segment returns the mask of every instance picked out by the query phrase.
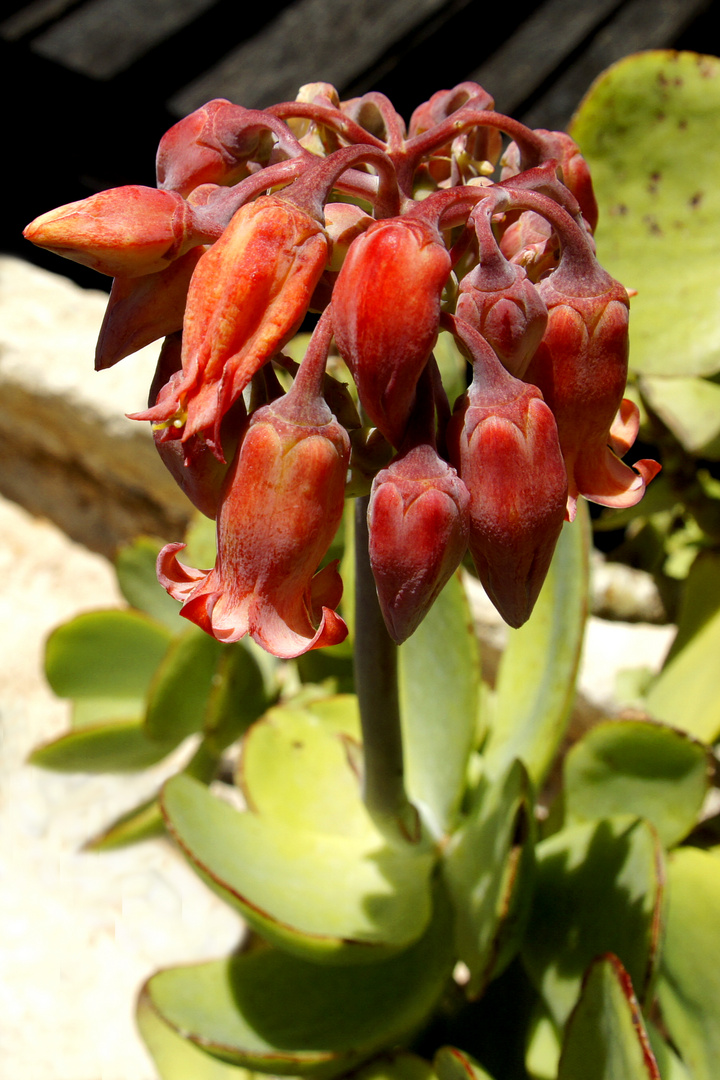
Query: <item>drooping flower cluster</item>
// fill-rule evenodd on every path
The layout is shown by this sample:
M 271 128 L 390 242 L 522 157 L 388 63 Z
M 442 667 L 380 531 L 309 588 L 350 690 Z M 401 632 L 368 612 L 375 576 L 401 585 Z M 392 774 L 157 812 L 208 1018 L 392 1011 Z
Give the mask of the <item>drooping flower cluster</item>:
M 530 617 L 564 520 L 574 518 L 578 495 L 609 507 L 634 506 L 659 467 L 644 459 L 631 468 L 620 460 L 638 434 L 637 409 L 623 397 L 627 372 L 628 292 L 597 264 L 592 236 L 598 214 L 587 166 L 569 135 L 530 129 L 495 111 L 489 94 L 471 82 L 437 93 L 416 110 L 407 129 L 387 98 L 375 92 L 343 103 L 329 84 L 303 86 L 297 99 L 259 112 L 217 99 L 179 122 L 160 140 L 156 187 L 116 188 L 51 211 L 32 222 L 24 233 L 32 242 L 115 277 L 96 355 L 96 367 L 105 368 L 155 340 L 164 339 L 146 411 L 161 458 L 196 507 L 217 520 L 218 556 L 209 572 L 187 567 L 176 557 L 183 544 L 168 544 L 158 557 L 158 577 L 188 618 L 224 642 L 248 635 L 279 657 L 342 641 L 347 630 L 336 610 L 343 589 L 335 563 L 320 567 L 341 520 L 348 477 L 354 494 L 367 485 L 371 564 L 387 629 L 398 643 L 414 631 L 468 550 L 489 596 L 508 623 L 516 628 Z M 466 391 L 450 409 L 433 351 L 441 330 L 452 335 L 472 374 Z M 310 311 L 321 314 L 300 367 L 282 352 Z M 354 395 L 324 371 L 333 344 L 354 380 Z M 501 162 L 501 134 L 512 139 Z

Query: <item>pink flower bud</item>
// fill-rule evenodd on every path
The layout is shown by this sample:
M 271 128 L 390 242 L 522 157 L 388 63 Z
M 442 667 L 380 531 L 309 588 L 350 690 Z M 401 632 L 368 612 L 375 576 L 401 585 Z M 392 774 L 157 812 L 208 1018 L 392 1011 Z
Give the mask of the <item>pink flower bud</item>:
M 184 566 L 175 557 L 183 544 L 167 544 L 158 558 L 158 579 L 174 598 L 183 601 L 182 614 L 220 641 L 234 642 L 249 633 L 264 649 L 282 658 L 296 657 L 311 649 L 341 642 L 348 632 L 344 623 L 333 609 L 341 598 L 342 584 L 334 562 L 313 577 L 339 525 L 343 512 L 345 479 L 349 456 L 348 435 L 325 408 L 327 423 L 304 423 L 286 419 L 284 405 L 290 395 L 254 413 L 224 484 L 217 520 L 218 554 L 214 570 L 202 571 Z
M 175 425 L 184 440 L 201 432 L 216 453 L 220 453 L 219 428 L 223 418 L 256 373 L 295 334 L 328 258 L 327 238 L 318 222 L 289 201 L 278 196 L 263 196 L 237 210 L 222 237 L 201 257 L 190 283 L 183 332 L 182 375 L 167 400 L 133 418 Z
M 547 322 L 547 309 L 537 290 L 522 267 L 510 264 L 502 254 L 495 241 L 490 222 L 491 211 L 485 212 L 480 208 L 470 216 L 476 233 L 480 261 L 476 267 L 461 280 L 456 315 L 479 332 L 491 346 L 508 371 L 518 378 L 522 377 L 542 338 Z
M 501 365 L 486 342 L 457 323 L 465 343 L 471 350 L 474 362 L 474 379 L 466 394 L 458 402 L 446 434 L 450 456 L 471 495 L 469 547 L 483 586 L 507 624 L 517 628 L 529 618 L 547 573 L 565 516 L 567 480 L 553 415 L 537 389 L 510 376 Z
M 414 632 L 459 564 L 467 548 L 470 496 L 455 470 L 441 459 L 431 445 L 418 445 L 394 460 L 374 478 L 368 510 L 369 553 L 381 608 L 389 633 L 399 645 Z
M 192 207 L 178 193 L 131 185 L 102 191 L 88 198 L 59 207 L 37 218 L 26 227 L 23 236 L 38 246 L 111 276 L 132 277 L 155 273 L 162 270 L 201 240 L 194 231 Z
M 436 341 L 439 327 L 441 293 L 451 269 L 451 259 L 436 230 L 425 221 L 395 218 L 377 222 L 351 244 L 336 283 L 332 302 L 333 324 L 337 345 L 355 380 L 360 400 L 370 419 L 393 445 L 399 446 L 408 423 L 418 380 Z

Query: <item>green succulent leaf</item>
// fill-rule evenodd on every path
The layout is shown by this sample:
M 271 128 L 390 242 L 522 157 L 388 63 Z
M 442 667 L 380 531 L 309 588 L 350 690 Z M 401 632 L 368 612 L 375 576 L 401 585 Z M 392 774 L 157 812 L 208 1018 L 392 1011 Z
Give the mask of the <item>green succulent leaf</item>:
M 528 973 L 543 998 L 556 1024 L 562 1027 L 577 1001 L 584 972 L 594 957 L 609 951 L 618 956 L 629 972 L 640 998 L 644 999 L 656 968 L 663 893 L 663 869 L 662 850 L 655 832 L 646 822 L 625 816 L 565 828 L 537 845 L 536 888 L 522 955 Z
M 433 1064 L 437 1080 L 493 1080 L 489 1073 L 469 1055 L 463 1051 L 451 1046 L 444 1046 L 436 1053 Z
M 337 707 L 333 715 L 322 709 L 323 702 L 315 702 L 311 709 L 297 709 L 287 706 L 273 708 L 249 731 L 244 743 L 237 780 L 249 805 L 255 813 L 286 825 L 322 832 L 359 837 L 367 836 L 368 816 L 359 794 L 359 778 L 353 766 L 353 747 L 357 755 L 360 745 L 360 724 L 356 697 L 349 695 L 342 695 L 332 700 Z
M 323 967 L 269 947 L 224 960 L 163 971 L 149 979 L 145 992 L 153 1008 L 165 1023 L 224 1061 L 275 1074 L 332 1077 L 349 1071 L 382 1049 L 393 1046 L 425 1020 L 438 1000 L 452 967 L 448 902 L 439 896 L 434 917 L 425 934 L 415 945 L 393 958 L 372 966 Z
M 468 761 L 475 737 L 478 723 L 480 680 L 479 650 L 468 602 L 459 575 L 455 575 L 448 583 L 419 627 L 399 649 L 399 685 L 405 760 L 406 786 L 410 800 L 421 809 L 433 833 L 438 837 L 450 831 L 454 824 L 465 784 Z
M 467 361 L 458 348 L 453 335 L 444 331 L 439 334 L 433 353 L 437 362 L 443 384 L 451 407 L 459 396 L 463 394 L 467 388 Z
M 649 378 L 640 378 L 639 385 L 650 407 L 669 429 L 689 454 L 717 461 L 720 457 L 720 385 L 707 379 L 687 377 L 667 378 Z
M 382 1054 L 372 1060 L 366 1065 L 353 1073 L 354 1080 L 437 1080 L 432 1067 L 428 1062 L 412 1053 L 402 1050 Z
M 467 965 L 471 975 L 467 990 L 470 997 L 479 997 L 489 982 L 506 964 L 519 944 L 529 912 L 533 847 L 533 823 L 531 793 L 527 773 L 521 763 L 515 761 L 505 776 L 493 782 L 481 780 L 469 818 L 451 839 L 443 860 L 443 869 L 455 911 L 455 934 L 458 957 Z
M 594 83 L 575 116 L 571 130 L 590 166 L 601 212 L 596 235 L 599 259 L 612 275 L 639 293 L 632 303 L 630 363 L 635 372 L 650 376 L 701 376 L 720 371 L 720 324 L 715 283 L 720 279 L 720 250 L 715 240 L 720 211 L 720 190 L 714 180 L 720 165 L 720 59 L 688 52 L 651 51 L 629 56 L 612 66 Z
M 539 998 L 531 1016 L 525 1056 L 525 1066 L 530 1080 L 556 1080 L 560 1055 L 562 1049 L 560 1035 L 556 1025 L 545 1008 L 543 1003 Z
M 161 1018 L 153 1006 L 148 992 L 144 989 L 139 997 L 136 1015 L 137 1025 L 142 1038 L 154 1061 L 160 1080 L 253 1080 L 253 1075 L 249 1070 L 221 1061 L 181 1035 Z
M 164 625 L 173 633 L 179 632 L 186 626 L 186 622 L 179 614 L 179 605 L 158 582 L 156 571 L 157 557 L 163 543 L 150 537 L 141 537 L 120 548 L 115 560 L 115 571 L 120 589 L 127 602 L 134 608 L 145 613 Z
M 615 955 L 604 955 L 595 960 L 588 969 L 579 1000 L 567 1023 L 557 1080 L 644 1080 L 660 1080 L 660 1075 L 628 973 Z
M 57 628 L 49 637 L 46 645 L 45 668 L 48 681 L 57 696 L 74 699 L 73 723 L 78 726 L 129 719 L 143 714 L 146 695 L 155 672 L 170 646 L 171 635 L 168 629 L 140 612 L 125 610 L 109 610 L 82 614 Z
M 329 963 L 373 962 L 410 945 L 424 932 L 431 914 L 430 880 L 435 854 L 407 846 L 398 850 L 389 848 L 372 823 L 362 801 L 358 773 L 357 708 L 354 698 L 341 697 L 315 703 L 308 709 L 274 708 L 248 734 L 242 759 L 240 780 L 250 810 L 239 811 L 184 775 L 167 783 L 161 801 L 170 828 L 198 873 L 225 899 L 238 908 L 258 931 L 283 948 Z
M 206 738 L 219 753 L 245 733 L 252 723 L 262 715 L 277 694 L 276 676 L 277 661 L 259 648 L 254 642 L 244 639 L 236 644 L 223 646 L 206 705 L 204 719 L 204 730 Z
M 521 629 L 509 631 L 508 645 L 500 664 L 491 728 L 483 751 L 488 774 L 501 775 L 517 757 L 525 764 L 534 787 L 538 787 L 546 776 L 565 732 L 573 700 L 588 602 L 589 521 L 586 507 L 580 502 L 576 522 L 564 526 L 547 578 L 530 619 Z
M 175 740 L 177 744 L 189 735 L 201 730 L 214 676 L 224 648 L 220 642 L 196 627 L 190 627 L 173 641 L 155 673 L 150 687 L 145 718 L 145 729 L 149 738 L 168 741 Z
M 166 744 L 147 738 L 141 719 L 131 719 L 104 723 L 95 727 L 82 726 L 34 749 L 29 758 L 31 764 L 56 771 L 98 773 L 136 771 L 149 767 L 165 757 L 174 747 L 175 743 Z
M 657 988 L 657 994 L 665 1027 L 693 1080 L 714 1080 L 720 1058 L 720 930 L 718 922 L 720 907 L 720 849 L 705 851 L 686 846 L 670 854 L 668 862 L 668 902 L 663 951 Z
M 112 850 L 130 845 L 163 834 L 165 826 L 156 796 L 143 802 L 122 815 L 100 833 L 84 843 L 84 850 L 99 852 Z
M 651 822 L 665 847 L 672 847 L 690 833 L 696 824 L 712 778 L 712 760 L 707 748 L 681 732 L 663 725 L 640 721 L 609 721 L 597 725 L 571 749 L 564 763 L 566 821 L 570 823 L 589 821 L 629 812 Z
M 680 610 L 677 636 L 659 675 L 651 685 L 646 698 L 646 706 L 651 715 L 684 731 L 707 743 L 713 743 L 720 735 L 720 697 L 718 693 L 716 666 L 720 648 L 720 555 L 715 552 L 706 552 L 696 558 L 689 573 Z
M 682 1061 L 666 1041 L 651 1021 L 646 1020 L 646 1028 L 653 1053 L 655 1057 L 662 1080 L 693 1080 Z

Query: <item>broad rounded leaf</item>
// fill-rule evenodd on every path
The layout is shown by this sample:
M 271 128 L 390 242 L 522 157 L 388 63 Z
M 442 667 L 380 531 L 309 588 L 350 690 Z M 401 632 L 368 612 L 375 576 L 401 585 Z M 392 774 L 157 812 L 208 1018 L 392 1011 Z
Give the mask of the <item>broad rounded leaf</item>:
M 409 798 L 423 813 L 434 834 L 440 836 L 452 829 L 463 792 L 468 761 L 478 727 L 480 675 L 479 650 L 468 603 L 459 575 L 453 575 L 418 628 L 399 648 L 399 685 L 405 760 L 405 780 Z
M 357 699 L 349 694 L 333 699 L 338 707 L 332 727 L 315 702 L 311 709 L 294 709 L 290 706 L 272 708 L 249 731 L 244 742 L 237 780 L 252 811 L 288 826 L 362 838 L 368 834 L 368 816 L 360 796 L 360 779 L 353 767 L 353 748 L 356 755 L 360 753 Z
M 57 696 L 71 698 L 120 699 L 130 702 L 143 701 L 151 680 L 171 641 L 171 633 L 167 628 L 138 612 L 126 610 L 109 610 L 82 614 L 54 630 L 47 642 L 45 663 L 46 677 Z
M 701 378 L 649 378 L 641 378 L 639 385 L 649 405 L 689 454 L 712 460 L 720 459 L 720 384 Z
M 274 813 L 240 812 L 185 775 L 170 779 L 163 790 L 162 805 L 170 830 L 199 874 L 222 897 L 235 906 L 260 933 L 285 949 L 329 963 L 370 963 L 410 945 L 423 933 L 430 916 L 430 876 L 434 860 L 432 852 L 389 848 L 368 819 L 364 831 L 342 834 L 336 827 L 314 828 L 312 822 L 325 821 L 328 786 L 321 777 L 316 794 L 311 784 L 296 787 L 297 822 L 288 819 L 287 811 Z M 266 789 L 261 800 L 266 809 L 278 802 Z M 280 796 L 284 787 L 279 771 L 277 792 Z M 362 805 L 357 787 L 357 813 Z M 341 766 L 350 772 L 347 760 Z
M 530 619 L 519 629 L 509 631 L 508 645 L 500 663 L 492 724 L 483 753 L 488 774 L 501 775 L 516 757 L 524 763 L 535 787 L 541 784 L 553 761 L 565 731 L 573 701 L 587 609 L 588 585 L 589 520 L 586 506 L 581 501 L 575 523 L 564 525 L 547 578 Z
M 167 744 L 148 739 L 143 728 L 142 721 L 136 719 L 102 724 L 96 727 L 80 727 L 52 741 L 37 747 L 30 756 L 29 763 L 52 770 L 67 772 L 120 772 L 141 770 L 158 762 L 174 748 L 175 743 Z
M 686 846 L 670 854 L 668 865 L 668 905 L 663 950 L 657 994 L 665 1027 L 693 1080 L 715 1080 L 720 1059 L 720 932 L 718 916 L 720 909 L 720 855 Z
M 145 994 L 160 1017 L 184 1036 L 224 1060 L 279 1075 L 336 1076 L 346 1072 L 385 1047 L 393 1046 L 426 1018 L 438 1000 L 452 967 L 448 902 L 439 896 L 434 917 L 425 935 L 415 945 L 398 956 L 373 966 L 323 967 L 272 948 L 253 951 L 239 957 L 160 972 L 146 983 Z
M 593 962 L 585 977 L 580 998 L 567 1024 L 558 1073 L 559 1080 L 660 1080 L 660 1076 L 629 976 L 617 957 L 607 954 Z
M 640 816 L 651 822 L 665 846 L 670 847 L 682 840 L 694 827 L 711 782 L 712 763 L 708 749 L 681 732 L 662 725 L 639 721 L 608 721 L 595 727 L 571 749 L 564 763 L 566 813 L 568 822 L 589 821 L 624 813 Z
M 630 974 L 639 998 L 644 999 L 656 966 L 664 878 L 661 847 L 656 835 L 648 823 L 625 816 L 569 827 L 538 844 L 535 896 L 521 957 L 557 1025 L 563 1025 L 576 1002 L 584 972 L 595 956 L 610 951 L 619 957 Z
M 184 1038 L 158 1015 L 147 992 L 143 991 L 139 997 L 136 1015 L 137 1025 L 144 1042 L 154 1061 L 160 1080 L 253 1080 L 253 1074 L 244 1068 L 224 1062 L 202 1050 L 198 1045 Z
M 607 70 L 592 86 L 574 118 L 571 130 L 590 166 L 601 213 L 596 235 L 599 260 L 614 277 L 639 292 L 632 302 L 630 366 L 642 375 L 683 376 L 711 374 L 720 370 L 720 314 L 717 301 L 717 282 L 720 278 L 720 250 L 715 239 L 720 215 L 720 189 L 714 180 L 720 168 L 720 59 L 688 52 L 652 51 L 627 57 Z
M 213 684 L 213 680 L 224 646 L 214 638 L 195 627 L 190 627 L 171 644 L 156 671 L 149 690 L 144 726 L 149 737 L 153 739 L 182 741 L 185 737 L 202 729 L 205 717 L 205 711 Z

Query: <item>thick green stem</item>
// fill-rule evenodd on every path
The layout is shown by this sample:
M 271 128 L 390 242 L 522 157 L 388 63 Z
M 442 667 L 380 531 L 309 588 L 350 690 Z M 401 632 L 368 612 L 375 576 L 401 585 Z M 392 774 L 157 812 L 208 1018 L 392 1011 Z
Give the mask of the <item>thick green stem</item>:
M 421 832 L 419 816 L 414 806 L 409 802 L 404 785 L 404 770 L 397 673 L 397 647 L 388 634 L 379 605 L 368 553 L 367 496 L 356 499 L 355 516 L 355 679 L 360 711 L 364 751 L 364 801 L 375 824 L 385 837 L 394 844 L 419 841 Z

